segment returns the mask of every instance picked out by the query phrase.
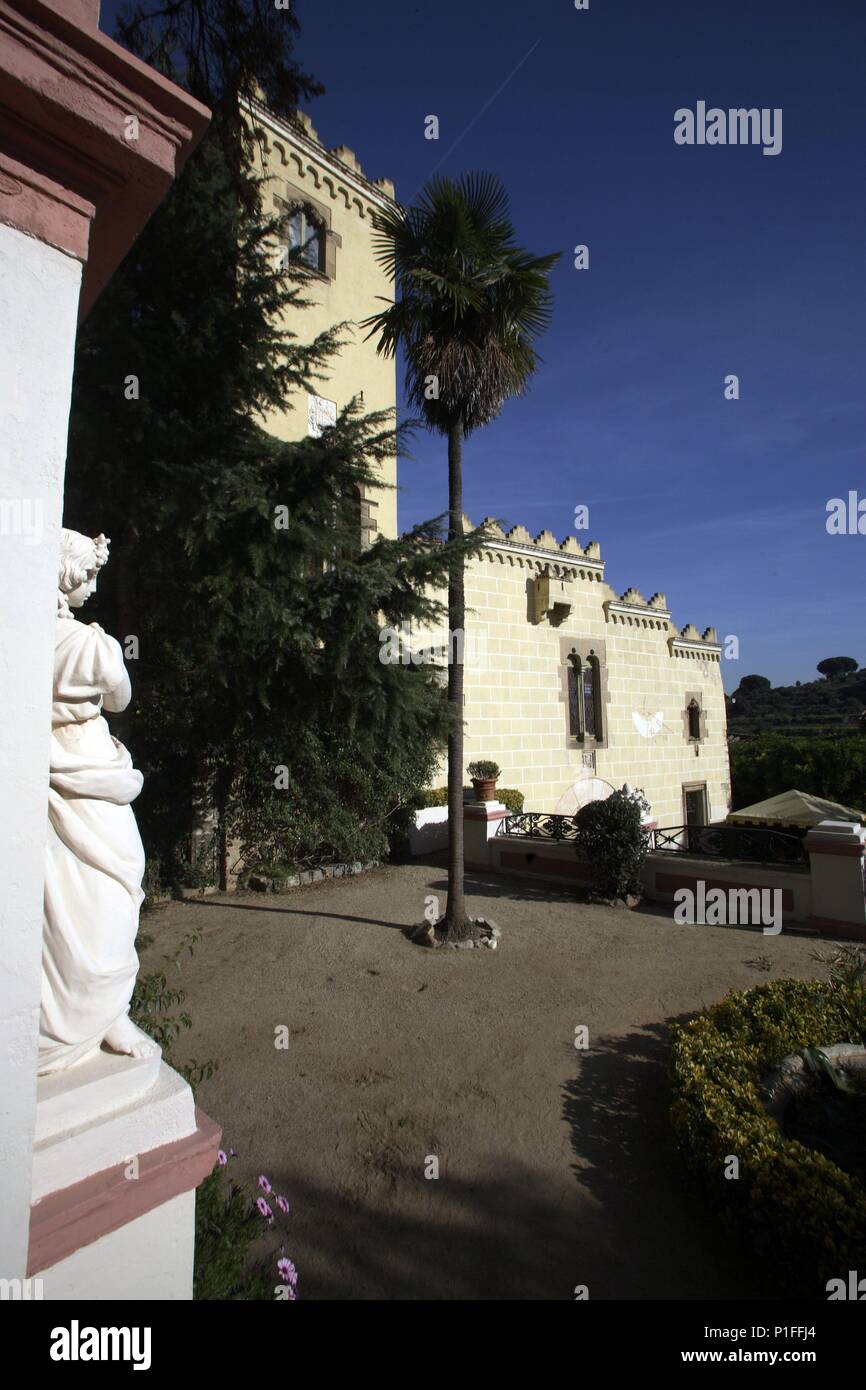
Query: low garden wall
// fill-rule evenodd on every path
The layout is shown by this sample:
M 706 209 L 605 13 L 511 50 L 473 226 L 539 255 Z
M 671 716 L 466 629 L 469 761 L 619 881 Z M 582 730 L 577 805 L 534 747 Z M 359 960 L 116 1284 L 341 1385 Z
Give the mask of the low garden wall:
M 531 876 L 535 880 L 566 886 L 572 884 L 586 888 L 592 886 L 592 868 L 578 858 L 574 844 L 570 842 L 554 842 L 544 839 L 514 838 L 498 836 L 489 841 L 490 868 L 496 872 Z
M 849 823 L 823 822 L 805 837 L 806 857 L 803 863 L 765 863 L 654 849 L 647 856 L 641 872 L 645 895 L 648 900 L 673 906 L 677 889 L 689 889 L 697 898 L 713 889 L 780 892 L 783 923 L 836 938 L 866 941 L 866 887 L 864 883 L 864 856 L 866 829 Z M 492 871 L 565 887 L 590 888 L 593 876 L 591 866 L 579 858 L 569 817 L 543 816 L 513 817 L 519 833 L 502 833 L 507 807 L 488 802 L 485 809 L 465 807 L 464 831 L 467 869 Z M 536 820 L 545 833 L 534 834 Z
M 642 874 L 646 895 L 651 901 L 673 904 L 675 891 L 684 887 L 696 893 L 696 884 L 702 880 L 706 892 L 716 887 L 726 892 L 732 889 L 781 890 L 784 921 L 808 923 L 812 917 L 812 881 L 809 865 L 801 867 L 767 865 L 730 860 L 708 859 L 657 851 L 649 854 L 645 861 Z

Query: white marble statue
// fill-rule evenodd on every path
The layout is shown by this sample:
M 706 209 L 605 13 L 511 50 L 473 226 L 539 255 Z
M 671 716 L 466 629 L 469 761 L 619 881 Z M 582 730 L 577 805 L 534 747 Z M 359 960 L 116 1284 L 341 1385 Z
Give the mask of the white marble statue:
M 120 644 L 97 625 L 80 623 L 73 613 L 95 592 L 98 570 L 107 563 L 109 542 L 102 534 L 93 540 L 66 528 L 62 532 L 53 692 L 48 837 L 46 856 L 42 995 L 39 1049 L 39 1075 L 65 1069 L 98 1051 L 103 1044 L 113 1051 L 139 1057 L 156 1053 L 159 1047 L 129 1019 L 128 1009 L 138 969 L 135 944 L 142 893 L 144 853 L 131 805 L 144 781 L 123 745 L 113 738 L 101 711 L 123 711 L 132 695 Z

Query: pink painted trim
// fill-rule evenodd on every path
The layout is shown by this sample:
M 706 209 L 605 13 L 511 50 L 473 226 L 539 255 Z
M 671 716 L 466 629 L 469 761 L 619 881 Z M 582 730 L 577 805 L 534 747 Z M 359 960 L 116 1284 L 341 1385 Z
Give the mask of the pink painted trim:
M 545 875 L 574 880 L 583 883 L 589 883 L 593 877 L 591 867 L 584 866 L 577 858 L 567 860 L 548 858 L 536 855 L 528 863 L 526 854 L 518 851 L 506 851 L 499 854 L 499 863 L 501 868 Z
M 698 875 L 663 873 L 656 872 L 654 876 L 654 887 L 657 892 L 673 894 L 677 889 L 684 888 L 694 891 L 695 886 L 702 876 Z M 773 889 L 776 885 L 751 883 L 740 881 L 703 878 L 706 890 L 714 889 L 731 890 L 754 890 L 759 891 L 763 888 Z M 782 905 L 785 910 L 792 910 L 795 905 L 793 890 L 787 888 L 782 888 Z
M 83 262 L 87 261 L 90 224 L 95 210 L 93 204 L 21 163 L 0 152 L 0 221 L 57 248 Z
M 81 28 L 98 29 L 100 13 L 100 0 L 53 0 L 53 6 L 56 12 Z
M 60 6 L 39 0 L 0 0 L 0 45 L 3 85 L 0 103 L 0 147 L 22 165 L 94 206 L 95 210 L 82 286 L 81 313 L 86 313 L 162 199 L 184 161 L 204 133 L 210 114 L 201 104 L 97 30 L 91 0 L 61 0 Z M 69 231 L 55 213 L 47 226 L 38 221 L 32 233 L 66 249 Z M 125 139 L 126 121 L 133 115 L 139 123 L 138 139 Z M 81 257 L 80 237 L 71 253 Z M 13 225 L 24 215 L 19 209 Z
M 139 1155 L 139 1177 L 134 1179 L 124 1176 L 129 1161 L 115 1165 L 41 1199 L 31 1210 L 28 1277 L 51 1266 L 181 1194 L 197 1187 L 212 1170 L 216 1161 L 221 1128 L 197 1107 L 195 1131 L 187 1137 Z

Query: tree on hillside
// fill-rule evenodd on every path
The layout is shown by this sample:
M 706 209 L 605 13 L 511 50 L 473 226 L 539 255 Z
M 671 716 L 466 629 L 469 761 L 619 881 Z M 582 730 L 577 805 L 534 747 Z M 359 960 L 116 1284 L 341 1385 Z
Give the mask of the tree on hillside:
M 443 582 L 453 553 L 430 526 L 361 551 L 355 489 L 377 484 L 377 463 L 396 448 L 393 420 L 349 407 L 323 436 L 286 444 L 267 433 L 262 423 L 297 387 L 312 389 L 339 343 L 339 326 L 308 343 L 285 327 L 300 318 L 307 276 L 302 265 L 279 266 L 276 224 L 264 216 L 247 144 L 237 127 L 237 103 L 258 79 L 286 104 L 312 88 L 290 56 L 294 19 L 257 0 L 179 0 L 167 6 L 140 4 L 127 17 L 122 35 L 141 54 L 187 84 L 214 109 L 214 124 L 86 321 L 79 338 L 70 433 L 66 523 L 91 534 L 95 528 L 113 537 L 113 558 L 95 616 L 120 637 L 132 665 L 134 700 L 124 734 L 146 776 L 139 814 L 149 852 L 158 846 L 167 879 L 180 872 L 195 797 L 217 808 L 219 837 L 236 836 L 276 858 L 290 845 L 304 858 L 371 858 L 381 851 L 389 814 L 426 780 L 447 719 L 444 700 L 429 668 L 394 668 L 380 661 L 380 614 L 393 625 L 437 616 L 423 589 Z
M 516 245 L 505 189 L 489 174 L 469 174 L 456 181 L 439 177 L 428 183 L 414 207 L 375 217 L 379 261 L 395 282 L 396 302 L 364 323 L 382 355 L 394 356 L 401 345 L 405 354 L 407 396 L 428 427 L 448 438 L 449 538 L 454 543 L 463 535 L 462 440 L 497 417 L 507 399 L 524 391 L 539 362 L 533 340 L 548 326 L 551 304 L 548 278 L 559 254 L 533 257 Z M 449 665 L 448 810 L 449 837 L 447 939 L 458 940 L 472 931 L 465 912 L 463 873 L 463 655 L 456 646 Z M 465 615 L 463 555 L 454 550 L 448 580 L 448 620 L 451 633 L 464 633 Z
M 750 674 L 741 679 L 738 689 L 738 694 L 757 693 L 761 691 L 767 691 L 771 690 L 771 683 L 769 679 L 761 675 L 755 674 Z
M 858 671 L 858 662 L 853 658 L 842 656 L 841 657 L 827 658 L 818 663 L 816 669 L 829 680 Z

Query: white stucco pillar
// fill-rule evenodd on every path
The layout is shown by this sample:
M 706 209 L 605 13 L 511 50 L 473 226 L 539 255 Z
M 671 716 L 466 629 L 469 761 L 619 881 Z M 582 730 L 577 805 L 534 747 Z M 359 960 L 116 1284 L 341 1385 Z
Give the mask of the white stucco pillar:
M 41 1140 L 33 1158 L 40 1122 L 36 1078 L 42 954 L 44 865 L 60 527 L 76 327 L 153 213 L 208 123 L 207 109 L 99 32 L 99 0 L 0 0 L 0 709 L 0 1279 L 17 1281 L 43 1269 L 68 1269 L 80 1250 L 110 1238 L 122 1227 L 146 1217 L 152 1234 L 156 1209 L 192 1192 L 212 1165 L 217 1132 L 207 1117 L 197 1117 L 186 1086 L 171 1125 L 160 1107 L 162 1068 L 142 1109 L 149 1122 L 142 1136 L 142 1180 L 120 1186 L 116 1144 L 95 1145 L 96 1121 L 104 1138 L 107 1082 L 78 1070 L 67 1089 L 70 1148 L 61 1131 L 51 1131 L 52 1097 L 43 1094 Z M 176 1264 L 177 1289 L 188 1289 L 191 1255 Z M 102 1289 L 111 1296 L 111 1258 L 102 1261 Z M 93 1160 L 87 1176 L 71 1170 L 86 1154 Z M 183 1202 L 187 1228 L 192 1202 Z M 88 1119 L 94 1134 L 79 1133 Z
M 0 1188 L 4 1197 L 0 1226 L 0 1274 L 8 1278 L 23 1277 L 27 1257 L 41 970 L 44 852 L 59 535 L 74 348 L 82 270 L 81 261 L 13 227 L 0 224 L 0 550 L 3 587 L 0 617 L 0 761 L 3 774 L 0 807 Z
M 866 939 L 866 892 L 864 888 L 864 854 L 866 850 L 866 831 L 859 825 L 846 822 L 824 821 L 807 832 L 804 843 L 809 854 L 812 892 L 812 917 L 816 925 L 827 933 Z
M 489 868 L 491 862 L 490 843 L 498 834 L 502 820 L 510 814 L 504 804 L 494 800 L 485 802 L 468 802 L 464 804 L 464 861 L 467 869 L 482 870 Z

